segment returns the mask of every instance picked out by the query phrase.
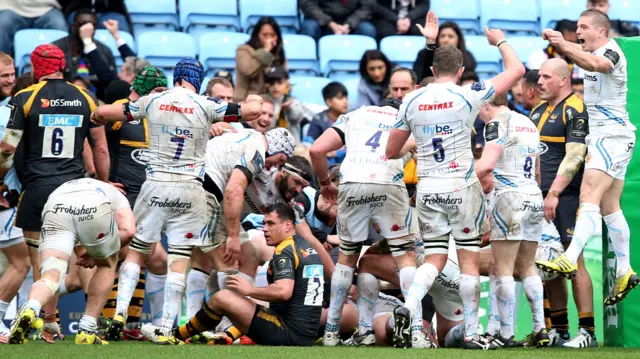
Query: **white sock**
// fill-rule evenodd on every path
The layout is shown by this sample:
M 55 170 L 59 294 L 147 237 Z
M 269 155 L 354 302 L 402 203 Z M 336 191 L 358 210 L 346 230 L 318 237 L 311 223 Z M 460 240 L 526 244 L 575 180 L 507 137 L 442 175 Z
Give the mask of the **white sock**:
M 68 294 L 69 294 L 67 290 L 66 284 L 66 280 L 67 274 L 63 275 L 61 280 L 60 283 L 59 292 L 59 296 L 60 298 Z
M 479 276 L 474 276 L 466 274 L 461 274 L 460 279 L 460 295 L 462 300 L 465 330 L 464 336 L 466 340 L 472 339 L 477 333 L 479 315 L 478 311 L 480 298 L 480 280 Z
M 538 275 L 535 275 L 525 278 L 522 282 L 526 296 L 529 302 L 532 313 L 534 332 L 536 333 L 545 328 L 544 306 L 543 291 L 543 285 L 541 279 Z
M 460 323 L 452 328 L 448 331 L 445 337 L 445 341 L 444 345 L 448 348 L 460 348 L 463 342 L 464 338 L 464 323 Z
M 29 299 L 26 304 L 25 307 L 28 308 L 33 309 L 37 317 L 39 315 L 42 308 L 42 304 L 37 300 L 33 299 Z
M 162 322 L 162 314 L 164 303 L 164 289 L 167 277 L 166 275 L 156 275 L 150 272 L 147 272 L 145 286 L 146 295 L 149 302 L 150 312 L 152 319 L 152 324 L 156 326 L 160 326 Z
M 10 303 L 0 300 L 0 323 L 3 320 L 6 312 Z
M 406 299 L 409 295 L 409 291 L 414 278 L 418 268 L 410 266 L 400 269 L 398 274 L 399 278 L 401 292 Z M 420 301 L 419 305 L 416 305 L 412 323 L 412 326 L 417 327 L 419 329 L 423 328 L 422 315 L 422 306 Z
M 330 306 L 328 310 L 327 321 L 325 329 L 325 332 L 337 332 L 339 328 L 339 322 L 342 316 L 342 312 L 346 298 L 348 294 L 353 278 L 354 268 L 338 263 L 335 267 L 334 271 L 332 275 L 331 283 Z
M 27 276 L 23 282 L 22 283 L 18 291 L 18 308 L 21 308 L 28 299 L 29 291 L 30 293 L 30 288 L 33 283 L 33 267 L 31 267 Z
M 95 333 L 97 329 L 97 318 L 92 317 L 85 314 L 84 314 L 81 319 L 79 323 L 79 328 L 84 331 L 88 333 Z
M 358 298 L 357 305 L 359 316 L 359 334 L 363 334 L 368 331 L 372 330 L 372 326 L 375 312 L 375 304 L 378 297 L 379 289 L 379 282 L 376 277 L 369 273 L 359 273 L 357 280 L 357 286 Z
M 187 277 L 186 284 L 186 317 L 191 318 L 201 309 L 204 302 L 206 286 L 210 276 L 199 270 L 191 269 Z
M 120 267 L 119 276 L 116 309 L 116 315 L 122 315 L 126 320 L 127 316 L 128 308 L 139 279 L 141 269 L 139 265 L 133 262 L 124 261 Z
M 497 308 L 496 297 L 496 275 L 489 275 L 490 282 L 489 305 L 489 314 L 488 323 L 486 331 L 490 335 L 494 336 L 498 334 L 500 330 L 500 316 Z
M 436 267 L 430 263 L 425 263 L 417 269 L 411 285 L 408 292 L 408 295 L 405 299 L 405 307 L 410 310 L 415 320 L 417 316 L 418 308 L 419 306 L 421 310 L 421 302 L 431 287 L 438 274 L 438 271 Z M 420 325 L 422 325 L 422 319 L 420 316 Z M 416 320 L 411 325 L 417 325 Z
M 185 278 L 185 274 L 170 271 L 167 275 L 166 285 L 164 291 L 164 302 L 161 329 L 165 334 L 169 334 L 173 327 L 177 317 L 181 314 L 182 304 L 186 288 Z
M 217 271 L 213 271 L 209 277 L 209 278 L 206 289 L 205 296 L 205 302 L 209 302 L 208 301 L 212 295 L 219 291 L 219 288 Z
M 496 285 L 496 292 L 497 306 L 500 314 L 501 324 L 500 335 L 505 339 L 507 339 L 514 335 L 514 327 L 515 293 L 515 282 L 513 276 L 502 276 L 497 278 Z
M 620 277 L 627 273 L 631 269 L 629 252 L 630 250 L 629 242 L 630 236 L 630 229 L 622 211 L 617 212 L 603 217 L 608 229 L 608 235 L 611 241 L 612 245 L 617 261 L 616 277 Z
M 570 246 L 565 252 L 565 254 L 570 261 L 575 264 L 587 243 L 593 236 L 601 236 L 602 232 L 602 217 L 600 213 L 600 208 L 598 205 L 589 203 L 582 203 L 579 207 L 579 214 L 576 223 L 572 240 Z

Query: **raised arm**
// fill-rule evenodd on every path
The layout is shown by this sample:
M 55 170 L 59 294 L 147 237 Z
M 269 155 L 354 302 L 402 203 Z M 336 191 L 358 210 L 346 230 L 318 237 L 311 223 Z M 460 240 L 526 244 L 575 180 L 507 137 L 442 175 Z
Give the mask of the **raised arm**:
M 526 71 L 524 66 L 518 57 L 515 51 L 507 41 L 503 32 L 498 29 L 489 29 L 485 25 L 485 33 L 490 44 L 499 48 L 504 64 L 505 70 L 489 81 L 493 84 L 496 96 L 502 95 L 511 89 L 524 75 Z

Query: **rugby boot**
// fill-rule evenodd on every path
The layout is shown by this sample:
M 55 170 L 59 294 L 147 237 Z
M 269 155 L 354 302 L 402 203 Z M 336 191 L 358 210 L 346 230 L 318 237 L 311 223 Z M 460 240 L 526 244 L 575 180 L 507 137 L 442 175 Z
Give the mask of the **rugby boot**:
M 630 291 L 640 284 L 640 279 L 635 272 L 631 269 L 629 269 L 626 274 L 616 279 L 614 286 L 610 295 L 605 299 L 604 304 L 609 306 L 621 302 L 627 295 Z
M 565 343 L 563 347 L 566 348 L 577 348 L 577 349 L 581 348 L 596 347 L 598 346 L 597 341 L 594 334 L 589 333 L 588 331 L 583 328 L 579 328 L 579 334 L 575 338 Z
M 107 340 L 114 341 L 120 341 L 122 338 L 124 326 L 126 321 L 124 317 L 121 315 L 116 314 L 112 320 L 106 332 L 105 336 Z
M 500 335 L 496 335 L 493 339 L 489 344 L 489 348 L 490 350 L 503 348 L 514 348 L 516 345 L 515 340 L 513 335 L 509 338 L 504 338 Z
M 566 256 L 564 253 L 555 259 L 549 261 L 545 260 L 539 260 L 535 262 L 536 266 L 542 270 L 549 273 L 557 273 L 569 279 L 573 279 L 577 272 L 577 264 L 573 264 Z
M 397 348 L 408 348 L 411 343 L 411 330 L 412 316 L 410 310 L 402 306 L 398 306 L 393 310 L 394 324 L 394 331 L 392 339 L 392 345 Z
M 33 324 L 35 323 L 37 318 L 34 310 L 30 308 L 24 308 L 20 313 L 11 325 L 11 329 L 9 337 L 9 344 L 23 344 L 25 343 Z
M 376 341 L 375 334 L 371 329 L 366 332 L 360 335 L 357 330 L 349 339 L 343 341 L 342 344 L 346 346 L 368 346 L 375 345 Z
M 83 331 L 85 330 L 81 330 L 76 334 L 75 339 L 75 344 L 78 345 L 107 345 L 109 344 L 106 340 L 102 340 L 95 334 L 97 333 L 90 333 Z

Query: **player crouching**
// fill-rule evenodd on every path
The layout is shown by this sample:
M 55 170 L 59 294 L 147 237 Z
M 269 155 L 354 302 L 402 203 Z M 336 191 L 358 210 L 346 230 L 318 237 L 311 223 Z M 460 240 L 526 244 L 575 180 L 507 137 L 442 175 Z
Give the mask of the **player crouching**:
M 65 182 L 49 196 L 42 214 L 41 243 L 39 249 L 41 278 L 32 285 L 28 301 L 21 309 L 19 315 L 12 325 L 9 340 L 10 344 L 23 344 L 42 307 L 48 303 L 59 290 L 60 282 L 67 271 L 72 252 L 75 250 L 78 257 L 78 264 L 87 267 L 98 267 L 89 284 L 88 298 L 85 312 L 79 323 L 79 331 L 75 338 L 75 344 L 109 344 L 96 336 L 97 320 L 110 292 L 120 247 L 128 244 L 135 232 L 135 220 L 127 199 L 113 186 L 97 180 L 87 178 Z M 74 246 L 78 241 L 81 246 Z

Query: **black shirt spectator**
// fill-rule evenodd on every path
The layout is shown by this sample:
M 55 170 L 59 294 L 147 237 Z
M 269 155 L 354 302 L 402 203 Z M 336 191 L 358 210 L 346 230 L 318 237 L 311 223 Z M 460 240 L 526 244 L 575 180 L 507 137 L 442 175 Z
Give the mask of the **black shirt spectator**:
M 376 0 L 299 0 L 299 7 L 302 11 L 305 17 L 301 27 L 301 33 L 312 37 L 317 41 L 321 36 L 333 34 L 357 34 L 369 36 L 375 38 L 376 33 L 376 29 L 369 21 L 372 17 Z
M 429 10 L 430 3 L 429 0 L 377 0 L 374 10 L 373 23 L 376 29 L 378 42 L 385 37 L 395 35 L 411 35 L 420 36 L 421 34 L 416 25 L 418 23 L 424 26 L 426 16 Z

